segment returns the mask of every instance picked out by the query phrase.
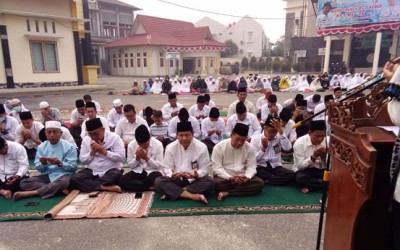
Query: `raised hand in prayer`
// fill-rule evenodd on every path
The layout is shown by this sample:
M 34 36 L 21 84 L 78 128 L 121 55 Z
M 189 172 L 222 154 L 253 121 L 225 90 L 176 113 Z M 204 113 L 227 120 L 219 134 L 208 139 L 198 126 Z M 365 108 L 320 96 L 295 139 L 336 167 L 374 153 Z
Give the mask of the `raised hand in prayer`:
M 173 171 L 171 178 L 176 180 L 181 178 L 182 176 L 183 178 L 183 174 L 175 171 Z
M 221 135 L 221 131 L 219 130 L 214 130 L 217 135 L 220 136 Z
M 91 146 L 91 150 L 90 155 L 95 155 L 97 153 L 105 155 L 107 154 L 107 151 L 103 146 L 96 142 L 92 141 Z
M 47 160 L 50 164 L 54 165 L 58 165 L 58 166 L 62 164 L 62 162 L 57 158 L 47 158 Z
M 263 137 L 265 138 L 262 138 L 261 142 L 262 146 L 262 150 L 265 151 L 267 148 L 269 143 L 269 139 L 267 137 Z
M 30 139 L 32 138 L 32 134 L 30 130 L 25 129 L 24 128 L 21 132 L 22 137 L 26 140 Z
M 162 135 L 160 135 L 156 137 L 157 140 L 162 141 L 164 140 L 164 136 Z
M 146 160 L 144 161 L 148 161 L 148 159 L 149 159 L 147 155 L 146 150 L 143 149 L 139 147 L 136 151 L 136 159 L 137 161 L 141 159 Z
M 42 165 L 47 165 L 48 164 L 47 159 L 46 157 L 40 157 L 39 160 Z
M 183 177 L 187 178 L 188 179 L 196 179 L 198 176 L 197 172 L 195 170 L 191 172 L 187 172 L 183 173 Z
M 385 77 L 388 82 L 390 82 L 398 66 L 398 64 L 394 64 L 390 61 L 386 63 L 383 69 L 383 72 Z
M 322 146 L 319 147 L 315 150 L 313 155 L 314 155 L 315 158 L 320 157 L 321 157 L 326 154 L 326 148 Z

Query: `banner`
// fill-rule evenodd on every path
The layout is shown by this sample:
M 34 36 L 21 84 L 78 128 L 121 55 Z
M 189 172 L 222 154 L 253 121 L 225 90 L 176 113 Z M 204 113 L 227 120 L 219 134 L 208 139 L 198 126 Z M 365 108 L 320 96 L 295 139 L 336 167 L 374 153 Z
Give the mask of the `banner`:
M 333 0 L 331 1 L 318 1 L 318 15 L 316 20 L 317 28 L 322 29 L 340 26 L 348 26 L 362 24 L 368 25 L 372 24 L 390 22 L 396 22 L 400 21 L 400 0 Z

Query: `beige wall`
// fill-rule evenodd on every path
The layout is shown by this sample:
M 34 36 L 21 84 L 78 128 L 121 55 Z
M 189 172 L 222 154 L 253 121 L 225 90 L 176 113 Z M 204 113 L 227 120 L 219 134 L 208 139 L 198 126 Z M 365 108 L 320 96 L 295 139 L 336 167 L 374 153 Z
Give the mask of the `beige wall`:
M 177 70 L 183 70 L 183 58 L 196 58 L 196 66 L 194 70 L 199 72 L 200 75 L 202 71 L 207 75 L 213 75 L 218 73 L 220 67 L 219 63 L 220 57 L 220 52 L 180 52 L 179 67 L 176 69 L 176 61 L 173 62 L 173 67 L 170 67 L 169 60 L 165 60 L 165 55 L 166 55 L 161 46 L 134 46 L 136 47 L 115 48 L 109 49 L 110 59 L 111 75 L 130 76 L 151 76 L 175 75 Z M 143 52 L 147 53 L 147 67 L 143 68 Z M 160 52 L 163 52 L 164 60 L 164 67 L 160 67 Z M 141 53 L 141 67 L 137 67 L 137 53 Z M 201 59 L 201 67 L 197 67 L 197 60 Z M 131 59 L 134 59 L 134 67 L 131 67 Z M 125 66 L 125 59 L 128 59 L 128 67 Z M 119 60 L 121 60 L 122 67 L 119 67 Z M 116 64 L 117 67 L 114 67 L 114 60 Z M 128 57 L 124 58 L 126 54 Z M 133 57 L 130 57 L 132 53 Z
M 14 82 L 18 83 L 33 82 L 39 83 L 42 82 L 50 82 L 77 81 L 77 73 L 73 38 L 72 25 L 72 21 L 63 21 L 56 19 L 33 17 L 26 17 L 7 14 L 4 18 L 4 23 L 7 27 L 12 66 L 13 70 Z M 70 2 L 66 0 L 40 0 L 32 1 L 15 0 L 13 1 L 3 1 L 3 8 L 9 10 L 25 11 L 45 16 L 47 14 L 67 17 L 71 17 L 71 9 Z M 30 45 L 30 41 L 55 41 L 57 49 L 59 73 L 34 73 L 33 69 Z M 43 22 L 47 20 L 48 28 L 48 33 L 44 32 Z M 31 24 L 31 32 L 27 31 L 27 27 L 26 20 L 29 19 Z M 39 21 L 40 30 L 36 33 L 35 20 Z M 56 33 L 53 34 L 51 25 L 54 20 L 56 27 Z

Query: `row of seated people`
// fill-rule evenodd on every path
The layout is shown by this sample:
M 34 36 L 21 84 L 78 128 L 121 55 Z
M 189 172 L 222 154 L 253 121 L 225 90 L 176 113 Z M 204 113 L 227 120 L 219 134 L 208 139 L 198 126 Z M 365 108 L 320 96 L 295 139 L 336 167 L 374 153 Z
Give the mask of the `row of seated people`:
M 161 142 L 151 136 L 147 127 L 143 124 L 137 127 L 134 140 L 128 144 L 127 161 L 132 171 L 124 175 L 122 169 L 126 154 L 123 140 L 117 134 L 106 130 L 98 117 L 85 122 L 88 134 L 83 139 L 79 159 L 86 167 L 76 173 L 78 158 L 76 147 L 61 138 L 63 132 L 61 124 L 56 121 L 46 121 L 45 132 L 47 140 L 40 144 L 36 153 L 34 164 L 40 175 L 29 177 L 27 153 L 21 144 L 0 138 L 0 176 L 0 194 L 8 199 L 14 198 L 16 200 L 34 196 L 39 196 L 45 199 L 60 193 L 66 194 L 72 189 L 77 189 L 83 192 L 104 191 L 116 192 L 129 191 L 139 192 L 154 190 L 162 195 L 162 199 L 172 199 L 185 198 L 207 203 L 207 197 L 214 189 L 218 192 L 217 199 L 221 200 L 228 196 L 244 196 L 258 194 L 264 187 L 265 183 L 273 185 L 287 185 L 296 183 L 304 193 L 322 188 L 322 173 L 325 166 L 325 123 L 321 121 L 311 121 L 309 133 L 297 140 L 294 146 L 295 163 L 292 171 L 281 166 L 281 149 L 289 149 L 292 145 L 283 132 L 280 120 L 269 116 L 263 127 L 263 133 L 252 137 L 251 142 L 248 142 L 249 126 L 238 122 L 233 129 L 229 139 L 223 140 L 216 144 L 210 158 L 206 145 L 195 138 L 191 121 L 185 121 L 177 123 L 177 140 L 169 144 L 164 152 Z M 213 172 L 211 177 L 209 170 L 212 166 Z

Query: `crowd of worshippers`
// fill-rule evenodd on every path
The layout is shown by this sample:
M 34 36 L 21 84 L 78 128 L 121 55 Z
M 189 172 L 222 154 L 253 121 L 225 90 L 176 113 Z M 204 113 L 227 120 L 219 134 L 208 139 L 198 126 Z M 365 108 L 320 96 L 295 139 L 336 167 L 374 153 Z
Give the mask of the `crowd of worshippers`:
M 244 196 L 257 194 L 267 185 L 296 185 L 304 193 L 321 190 L 323 186 L 322 178 L 325 167 L 328 130 L 325 111 L 312 119 L 308 119 L 312 114 L 326 110 L 327 103 L 339 100 L 341 93 L 340 87 L 336 88 L 333 95 L 320 96 L 316 94 L 305 97 L 301 94 L 279 103 L 271 88 L 264 92 L 255 105 L 247 99 L 247 88 L 240 87 L 236 93 L 237 99 L 228 106 L 227 119 L 220 118 L 220 111 L 207 94 L 197 96 L 197 103 L 187 109 L 180 103 L 175 93 L 169 93 L 167 102 L 160 111 L 147 107 L 137 112 L 133 104 L 125 104 L 119 99 L 113 100 L 113 107 L 108 113 L 107 118 L 100 115 L 101 106 L 88 95 L 75 101 L 76 108 L 72 111 L 70 121 L 63 121 L 59 109 L 52 107 L 47 101 L 40 102 L 41 120 L 37 122 L 19 99 L 13 99 L 0 106 L 0 194 L 8 199 L 20 199 L 33 196 L 48 198 L 60 193 L 68 194 L 72 189 L 88 192 L 110 191 L 115 192 L 129 191 L 138 192 L 154 190 L 162 195 L 162 199 L 172 199 L 185 198 L 207 203 L 207 195 L 216 190 L 218 201 L 230 196 Z M 283 167 L 282 156 L 293 156 L 293 169 Z M 30 177 L 28 160 L 32 160 L 39 175 Z M 304 125 L 294 129 L 293 124 L 304 120 Z M 123 175 L 124 163 L 132 170 Z M 78 161 L 85 167 L 77 171 Z
M 128 95 L 157 94 L 162 94 L 166 95 L 172 92 L 176 94 L 195 93 L 216 93 L 221 92 L 236 93 L 239 88 L 246 88 L 248 93 L 262 92 L 266 89 L 272 89 L 273 91 L 290 92 L 314 92 L 332 90 L 338 87 L 349 90 L 355 88 L 367 80 L 371 79 L 371 75 L 364 73 L 357 73 L 353 75 L 349 73 L 329 75 L 326 73 L 318 75 L 307 75 L 300 73 L 297 75 L 289 76 L 285 75 L 272 77 L 268 75 L 259 76 L 258 74 L 238 77 L 224 76 L 215 78 L 211 76 L 204 79 L 199 76 L 196 79 L 189 76 L 180 78 L 177 76 L 172 79 L 168 76 L 164 77 L 149 78 L 141 83 L 135 81 L 130 89 L 123 92 L 123 94 Z

